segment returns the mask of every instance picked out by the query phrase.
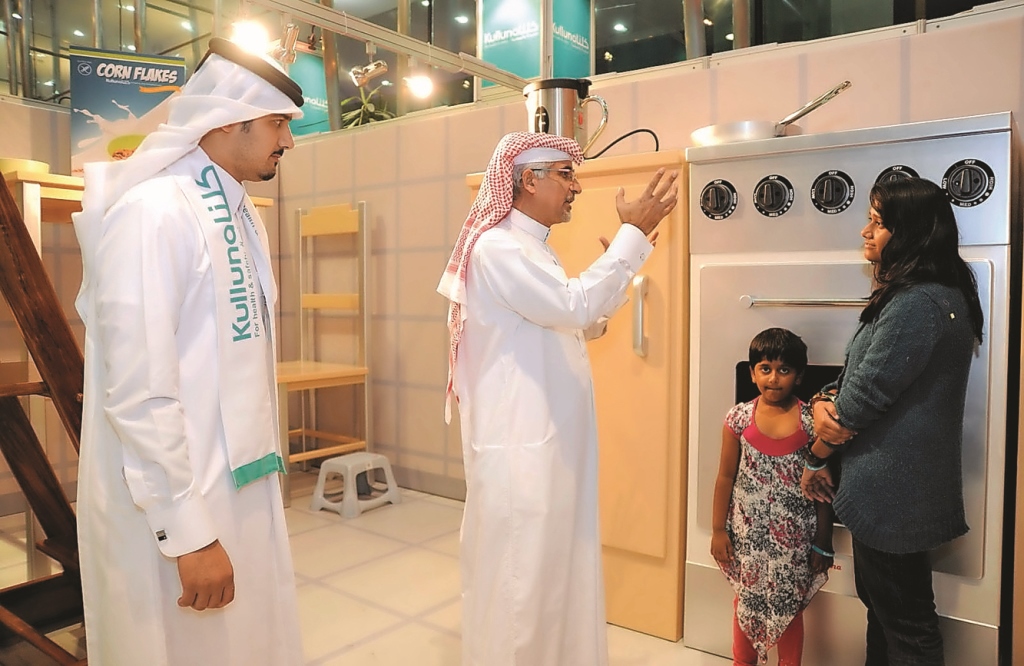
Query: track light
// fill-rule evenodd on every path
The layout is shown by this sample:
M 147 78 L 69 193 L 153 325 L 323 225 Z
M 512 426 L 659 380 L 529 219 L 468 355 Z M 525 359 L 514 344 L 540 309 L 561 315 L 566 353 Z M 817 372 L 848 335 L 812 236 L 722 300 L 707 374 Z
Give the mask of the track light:
M 421 75 L 410 76 L 404 79 L 411 93 L 417 98 L 424 99 L 430 96 L 433 91 L 433 81 L 428 75 Z
M 295 62 L 296 58 L 295 46 L 299 35 L 299 25 L 290 23 L 285 26 L 284 34 L 276 46 L 271 53 L 271 57 L 283 64 L 291 64 Z
M 373 60 L 376 50 L 376 46 L 371 42 L 366 42 L 366 49 L 367 56 L 370 61 L 367 65 L 361 67 L 357 66 L 352 68 L 348 73 L 353 83 L 358 87 L 364 86 L 369 80 L 382 75 L 388 71 L 388 66 L 386 62 L 382 60 Z
M 232 34 L 230 40 L 249 52 L 257 54 L 266 53 L 268 49 L 269 37 L 267 29 L 261 24 L 252 20 L 240 20 L 232 24 Z
M 388 68 L 387 63 L 382 60 L 377 60 L 361 67 L 357 66 L 352 68 L 349 73 L 350 78 L 355 85 L 361 87 L 365 85 L 368 81 L 387 72 Z

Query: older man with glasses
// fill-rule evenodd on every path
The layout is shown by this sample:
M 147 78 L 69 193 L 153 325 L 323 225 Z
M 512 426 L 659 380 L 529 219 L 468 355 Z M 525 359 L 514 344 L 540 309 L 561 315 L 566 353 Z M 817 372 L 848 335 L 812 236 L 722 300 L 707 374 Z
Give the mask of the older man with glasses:
M 569 278 L 546 241 L 552 225 L 569 222 L 575 197 L 583 191 L 573 169 L 584 160 L 578 144 L 570 139 L 543 134 L 512 133 L 499 142 L 438 290 L 451 301 L 449 316 L 451 339 L 448 392 L 457 398 L 461 422 L 467 492 L 461 543 L 463 666 L 604 666 L 608 660 L 597 502 L 597 435 L 591 374 L 585 339 L 602 332 L 608 317 L 625 302 L 626 287 L 651 252 L 656 226 L 677 205 L 676 173 L 658 172 L 638 199 L 628 203 L 621 188 L 615 203 L 622 225 L 601 256 L 577 278 Z

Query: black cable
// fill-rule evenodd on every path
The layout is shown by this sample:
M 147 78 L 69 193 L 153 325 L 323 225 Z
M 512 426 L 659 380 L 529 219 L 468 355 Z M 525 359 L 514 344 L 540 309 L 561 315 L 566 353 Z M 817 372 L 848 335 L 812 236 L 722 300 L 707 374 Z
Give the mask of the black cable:
M 628 137 L 638 133 L 648 133 L 654 138 L 655 144 L 655 152 L 658 152 L 660 147 L 659 141 L 657 135 L 652 130 L 641 128 L 629 132 L 617 138 L 602 150 L 595 155 L 586 157 L 586 159 L 594 159 L 599 157 L 619 142 Z

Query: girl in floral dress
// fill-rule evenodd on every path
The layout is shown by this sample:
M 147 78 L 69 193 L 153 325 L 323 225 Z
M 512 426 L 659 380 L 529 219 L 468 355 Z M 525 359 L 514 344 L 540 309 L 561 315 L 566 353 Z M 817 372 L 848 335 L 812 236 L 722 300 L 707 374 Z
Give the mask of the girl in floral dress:
M 805 499 L 799 486 L 805 463 L 800 451 L 813 441 L 813 418 L 809 407 L 792 394 L 807 366 L 807 347 L 799 337 L 786 329 L 774 328 L 760 332 L 749 345 L 750 376 L 761 394 L 754 400 L 734 406 L 725 417 L 720 467 L 715 487 L 711 552 L 736 592 L 733 634 L 733 655 L 736 666 L 764 664 L 770 647 L 778 646 L 779 666 L 799 666 L 803 648 L 803 610 L 827 579 L 827 571 L 833 562 L 831 507 Z

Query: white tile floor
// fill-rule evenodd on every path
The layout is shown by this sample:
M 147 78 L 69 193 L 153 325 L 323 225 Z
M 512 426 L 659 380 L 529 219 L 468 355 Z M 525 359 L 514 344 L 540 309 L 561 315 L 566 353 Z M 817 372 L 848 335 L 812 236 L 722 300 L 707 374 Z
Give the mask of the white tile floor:
M 460 623 L 458 535 L 462 512 L 462 503 L 403 489 L 403 503 L 371 510 L 349 521 L 330 511 L 310 512 L 311 475 L 296 474 L 293 478 L 293 503 L 286 512 L 295 566 L 301 624 L 308 666 L 458 666 L 460 658 Z M 730 661 L 610 625 L 609 646 L 612 666 L 726 666 Z M 0 588 L 23 579 L 25 570 L 23 521 L 0 519 Z M 25 646 L 0 651 L 0 663 L 4 666 L 48 666 L 48 660 Z M 65 647 L 74 648 L 83 641 L 80 627 L 53 636 Z

